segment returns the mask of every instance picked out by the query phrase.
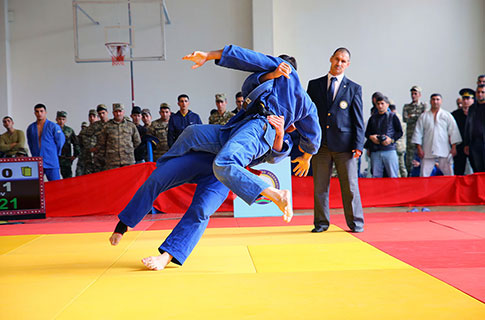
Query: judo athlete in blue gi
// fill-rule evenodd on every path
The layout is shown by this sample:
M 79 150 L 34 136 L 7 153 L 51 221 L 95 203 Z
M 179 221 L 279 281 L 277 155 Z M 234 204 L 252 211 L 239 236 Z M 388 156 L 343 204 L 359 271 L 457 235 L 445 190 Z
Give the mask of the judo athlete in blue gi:
M 217 210 L 227 197 L 229 189 L 216 179 L 212 170 L 212 165 L 215 155 L 210 153 L 200 152 L 189 152 L 177 158 L 160 158 L 157 162 L 157 167 L 137 192 L 119 216 L 120 221 L 110 239 L 111 245 L 117 245 L 121 239 L 128 226 L 134 228 L 151 209 L 153 203 L 160 193 L 185 183 L 196 183 L 197 187 L 191 204 L 185 214 L 171 233 L 159 248 L 160 256 L 146 257 L 142 261 L 149 269 L 161 270 L 171 261 L 177 264 L 182 265 L 190 254 L 206 229 L 210 216 Z M 276 138 L 271 151 L 266 157 L 253 161 L 249 166 L 255 166 L 263 161 L 277 162 L 288 155 L 292 147 L 292 142 L 288 135 L 284 134 L 283 127 L 284 121 L 282 117 L 271 116 L 268 122 L 276 128 Z
M 203 52 L 197 51 L 182 58 L 196 63 L 192 68 L 198 68 L 208 61 L 215 60 L 217 65 L 254 73 L 245 80 L 241 91 L 246 98 L 245 111 L 237 114 L 225 126 L 195 125 L 186 128 L 169 151 L 161 157 L 166 159 L 183 155 L 190 151 L 201 151 L 216 154 L 213 164 L 215 177 L 247 203 L 252 204 L 260 194 L 272 200 L 284 214 L 285 221 L 289 222 L 293 214 L 290 191 L 273 188 L 256 176 L 244 169 L 253 160 L 263 157 L 270 149 L 275 136 L 275 129 L 268 124 L 267 113 L 285 117 L 284 129 L 293 124 L 301 136 L 299 148 L 305 153 L 300 158 L 294 161 L 299 163 L 294 170 L 298 175 L 306 175 L 310 165 L 310 158 L 320 149 L 321 133 L 316 107 L 301 85 L 295 69 L 279 57 L 272 57 L 232 45 L 217 51 Z
M 34 108 L 34 111 L 37 121 L 29 125 L 27 129 L 27 139 L 30 150 L 33 157 L 43 157 L 43 163 L 44 173 L 48 180 L 48 181 L 59 180 L 60 176 L 59 156 L 60 156 L 65 140 L 65 136 L 59 125 L 47 119 L 47 113 L 45 105 L 41 104 L 37 104 Z

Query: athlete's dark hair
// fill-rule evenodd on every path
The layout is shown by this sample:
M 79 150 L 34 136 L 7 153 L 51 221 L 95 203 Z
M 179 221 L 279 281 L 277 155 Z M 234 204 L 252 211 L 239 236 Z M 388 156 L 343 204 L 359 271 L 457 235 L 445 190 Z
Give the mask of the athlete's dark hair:
M 284 54 L 283 54 L 278 57 L 280 58 L 291 64 L 296 71 L 297 69 L 297 63 L 295 58 L 291 56 Z

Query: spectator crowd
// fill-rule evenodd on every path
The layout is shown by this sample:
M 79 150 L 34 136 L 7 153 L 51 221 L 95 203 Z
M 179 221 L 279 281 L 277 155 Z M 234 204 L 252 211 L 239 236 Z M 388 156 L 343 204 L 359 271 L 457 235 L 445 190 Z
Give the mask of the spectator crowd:
M 485 171 L 485 75 L 479 75 L 476 90 L 465 88 L 459 90 L 460 98 L 456 99 L 457 109 L 450 113 L 442 108 L 443 99 L 441 93 L 433 93 L 430 97 L 428 109 L 426 102 L 422 101 L 421 90 L 420 86 L 412 86 L 410 90 L 411 102 L 403 106 L 402 118 L 396 111 L 396 107 L 390 99 L 380 92 L 375 92 L 372 96 L 372 102 L 371 115 L 368 121 L 365 134 L 367 139 L 365 146 L 367 151 L 366 156 L 370 159 L 367 171 L 360 176 L 379 177 L 427 177 L 437 175 L 463 175 L 469 173 Z
M 109 108 L 103 103 L 88 111 L 88 122 L 82 122 L 80 132 L 76 135 L 75 130 L 67 125 L 68 115 L 66 111 L 57 111 L 55 123 L 47 119 L 47 107 L 43 104 L 34 105 L 34 114 L 37 120 L 29 125 L 25 136 L 24 131 L 14 128 L 14 119 L 8 115 L 3 118 L 3 125 L 7 131 L 0 136 L 0 157 L 27 157 L 29 154 L 26 143 L 33 157 L 42 157 L 45 177 L 50 181 L 73 176 L 72 168 L 74 160 L 78 159 L 75 172 L 76 176 L 88 174 L 148 161 L 155 161 L 169 149 L 187 126 L 195 124 L 202 124 L 200 116 L 189 109 L 190 99 L 188 95 L 182 94 L 176 99 L 179 109 L 176 113 L 172 113 L 170 105 L 162 102 L 159 109 L 160 118 L 152 121 L 151 109 L 134 106 L 131 110 L 130 117 L 127 116 L 124 105 L 120 103 L 113 103 L 111 108 L 113 119 L 109 118 Z M 225 125 L 235 113 L 226 110 L 227 100 L 224 93 L 214 95 L 217 108 L 212 111 L 208 120 L 210 124 Z M 236 110 L 240 110 L 242 106 L 242 94 L 238 92 L 235 98 Z
M 35 122 L 28 126 L 26 133 L 14 127 L 14 118 L 5 115 L 2 121 L 6 131 L 0 137 L 0 157 L 28 157 L 27 143 L 32 156 L 43 157 L 45 175 L 49 181 L 88 174 L 148 161 L 155 161 L 169 149 L 188 125 L 202 124 L 201 117 L 190 109 L 190 97 L 185 93 L 177 97 L 178 112 L 173 113 L 169 103 L 160 103 L 159 118 L 153 121 L 150 109 L 133 106 L 128 118 L 124 104 L 114 102 L 110 111 L 103 103 L 88 111 L 88 122 L 82 122 L 79 134 L 67 124 L 68 115 L 66 111 L 57 111 L 55 123 L 47 119 L 47 107 L 41 103 L 34 106 Z M 443 99 L 440 93 L 433 93 L 429 99 L 429 107 L 422 97 L 422 89 L 416 85 L 410 88 L 411 102 L 403 106 L 402 115 L 398 113 L 392 100 L 381 92 L 376 92 L 371 96 L 372 103 L 371 114 L 367 122 L 365 133 L 365 156 L 368 161 L 367 169 L 359 173 L 359 177 L 411 177 L 441 175 L 461 175 L 477 172 L 485 172 L 485 75 L 479 75 L 476 89 L 464 88 L 458 91 L 460 96 L 456 101 L 457 109 L 450 113 L 442 108 Z M 231 111 L 227 110 L 228 101 L 224 93 L 215 94 L 215 108 L 211 110 L 208 124 L 223 125 L 244 107 L 244 98 L 240 91 L 235 96 L 235 108 Z M 72 164 L 78 158 L 76 169 L 73 175 Z M 298 141 L 298 132 L 293 132 L 292 139 Z

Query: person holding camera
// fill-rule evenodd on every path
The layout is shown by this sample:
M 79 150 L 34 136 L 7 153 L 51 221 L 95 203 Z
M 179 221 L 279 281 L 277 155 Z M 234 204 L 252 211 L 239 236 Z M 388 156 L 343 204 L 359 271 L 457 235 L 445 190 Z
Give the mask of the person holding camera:
M 370 118 L 367 124 L 365 135 L 368 140 L 366 144 L 370 152 L 371 158 L 371 163 L 373 170 L 373 177 L 378 178 L 383 177 L 385 168 L 388 177 L 394 178 L 398 177 L 399 171 L 399 164 L 396 150 L 395 141 L 402 137 L 403 133 L 399 119 L 394 113 L 389 110 L 390 103 L 387 97 L 383 96 L 379 96 L 376 100 L 377 113 L 374 113 Z

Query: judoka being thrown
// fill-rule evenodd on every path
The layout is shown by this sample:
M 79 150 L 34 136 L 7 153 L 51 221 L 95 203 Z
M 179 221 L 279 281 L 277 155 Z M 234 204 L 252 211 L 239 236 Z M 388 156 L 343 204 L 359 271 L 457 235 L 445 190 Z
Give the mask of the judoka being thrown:
M 274 116 L 285 120 L 282 125 L 285 131 L 294 125 L 301 135 L 299 148 L 305 153 L 295 160 L 298 164 L 294 170 L 297 176 L 307 175 L 312 155 L 316 153 L 320 145 L 321 134 L 316 107 L 302 87 L 295 69 L 281 58 L 273 57 L 231 45 L 217 51 L 203 52 L 198 51 L 184 57 L 183 59 L 195 62 L 194 69 L 199 67 L 211 60 L 216 60 L 216 64 L 238 70 L 253 72 L 244 82 L 242 92 L 246 98 L 245 107 L 224 126 L 212 125 L 193 125 L 186 128 L 169 151 L 158 160 L 156 172 L 161 172 L 163 168 L 176 159 L 184 161 L 186 156 L 195 152 L 214 154 L 211 174 L 246 202 L 251 205 L 260 194 L 272 200 L 283 213 L 284 220 L 289 222 L 293 215 L 290 192 L 286 190 L 277 190 L 244 168 L 256 161 L 263 162 L 272 158 L 272 148 L 277 136 L 274 122 L 267 120 Z M 120 222 L 110 240 L 113 245 L 117 244 L 128 226 L 133 227 L 141 218 L 129 222 L 129 217 L 138 215 L 142 218 L 146 214 L 157 194 L 163 191 L 165 187 L 153 190 L 147 210 L 137 213 L 129 211 L 130 206 L 137 207 L 137 195 L 143 193 L 143 185 L 120 215 Z M 162 269 L 171 258 L 168 254 L 163 263 L 151 257 L 142 260 L 148 267 L 154 269 Z M 206 216 L 212 214 L 217 208 L 206 210 L 200 207 Z M 168 252 L 159 248 L 162 256 Z M 226 198 L 218 199 L 218 206 Z M 155 261 L 155 265 L 150 264 L 151 260 Z M 196 202 L 197 193 L 192 204 Z
M 220 50 L 207 52 L 197 51 L 182 58 L 195 63 L 194 69 L 200 67 L 210 60 L 216 60 L 217 65 L 254 73 L 244 81 L 242 90 L 246 95 L 245 112 L 240 112 L 229 121 L 225 126 L 195 125 L 187 127 L 174 145 L 162 158 L 178 157 L 190 151 L 201 151 L 216 154 L 213 164 L 213 170 L 215 177 L 247 203 L 252 204 L 261 194 L 275 203 L 283 213 L 285 221 L 289 222 L 293 214 L 290 191 L 276 189 L 244 168 L 254 160 L 260 158 L 269 152 L 275 139 L 275 128 L 268 124 L 267 115 L 284 116 L 284 130 L 294 124 L 301 136 L 299 147 L 304 153 L 296 169 L 298 175 L 309 170 L 311 156 L 316 153 L 320 145 L 321 133 L 316 107 L 302 87 L 296 71 L 281 58 L 269 56 L 232 45 Z M 279 68 L 289 68 L 287 75 L 266 81 L 270 74 Z M 250 91 L 246 88 L 256 88 Z

